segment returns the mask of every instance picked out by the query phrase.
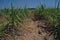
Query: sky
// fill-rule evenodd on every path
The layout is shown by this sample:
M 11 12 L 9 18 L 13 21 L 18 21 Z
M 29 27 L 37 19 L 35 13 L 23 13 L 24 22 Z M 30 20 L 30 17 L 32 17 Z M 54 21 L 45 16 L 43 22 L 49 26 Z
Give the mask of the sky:
M 55 7 L 55 1 L 57 4 L 57 1 L 53 0 L 0 0 L 0 9 L 6 8 L 10 8 L 11 6 L 11 2 L 15 8 L 25 7 L 26 6 L 28 8 L 34 8 L 40 6 L 41 4 L 45 4 L 46 7 Z

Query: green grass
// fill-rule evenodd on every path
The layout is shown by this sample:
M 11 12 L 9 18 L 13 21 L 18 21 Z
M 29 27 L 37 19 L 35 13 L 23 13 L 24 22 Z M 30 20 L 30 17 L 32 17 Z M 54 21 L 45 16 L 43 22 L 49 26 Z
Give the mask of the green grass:
M 60 38 L 59 36 L 60 36 L 59 32 L 60 33 L 60 8 L 58 9 L 57 8 L 46 8 L 42 5 L 39 7 L 36 8 L 34 11 L 36 14 L 38 14 L 51 22 L 50 22 L 53 23 L 54 26 L 54 35 L 57 35 L 57 37 L 55 37 L 56 38 L 56 40 L 58 39 L 59 40 Z M 5 8 L 6 9 L 0 10 L 0 15 L 3 15 L 6 19 L 9 22 L 6 24 L 7 25 L 8 23 L 10 23 L 16 26 L 17 26 L 17 21 L 21 23 L 22 20 L 24 20 L 25 18 L 28 17 L 29 14 L 29 9 L 26 8 L 22 8 L 22 9 L 20 8 L 19 9 L 14 9 L 14 7 L 11 5 L 11 9 Z M 0 32 L 2 32 L 2 30 L 3 29 L 2 26 L 0 26 Z M 1 24 L 3 25 L 4 23 Z M 5 26 L 5 25 L 4 25 Z
M 60 40 L 60 33 L 59 35 L 60 31 L 60 8 L 56 9 L 58 8 L 52 8 L 46 9 L 48 8 L 45 9 L 42 5 L 41 7 L 36 9 L 36 12 L 41 16 L 53 23 L 54 27 L 54 37 L 56 40 Z

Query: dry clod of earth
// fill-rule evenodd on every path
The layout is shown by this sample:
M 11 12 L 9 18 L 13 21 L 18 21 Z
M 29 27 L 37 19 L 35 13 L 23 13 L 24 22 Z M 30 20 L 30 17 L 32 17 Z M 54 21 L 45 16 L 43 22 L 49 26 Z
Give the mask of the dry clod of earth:
M 44 19 L 38 19 L 37 15 L 36 15 L 36 21 L 35 18 L 32 16 L 33 18 L 27 18 L 23 20 L 23 22 L 21 23 L 22 24 L 20 28 L 18 27 L 17 28 L 13 28 L 13 29 L 12 28 L 9 28 L 8 33 L 7 33 L 7 36 L 5 37 L 5 39 L 2 38 L 1 40 L 53 40 L 54 38 L 53 38 L 53 34 L 50 35 L 52 29 L 52 24 L 49 23 L 50 22 Z M 11 25 L 9 27 L 11 27 Z M 34 20 L 33 19 L 34 18 Z M 40 18 L 40 17 L 39 17 Z M 6 30 L 6 29 L 5 30 Z

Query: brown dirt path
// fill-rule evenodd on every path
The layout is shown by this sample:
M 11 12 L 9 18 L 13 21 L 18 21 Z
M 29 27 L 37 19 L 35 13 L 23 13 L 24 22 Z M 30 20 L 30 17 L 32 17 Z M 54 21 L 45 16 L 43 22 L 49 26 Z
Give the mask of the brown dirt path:
M 25 20 L 23 20 L 23 22 L 20 24 L 21 25 L 21 27 L 18 27 L 16 29 L 9 29 L 12 30 L 12 31 L 9 31 L 9 33 L 7 34 L 7 36 L 5 36 L 5 39 L 2 38 L 1 40 L 53 40 L 53 34 L 52 35 L 49 35 L 52 32 L 48 31 L 48 29 L 50 27 L 50 28 L 53 27 L 51 25 L 48 25 L 49 23 L 47 20 L 44 19 L 44 20 L 40 20 L 40 19 L 38 19 L 38 17 L 36 17 L 36 21 L 35 18 L 32 16 L 33 18 L 30 17 L 30 18 L 25 18 Z M 33 18 L 35 19 L 33 20 Z M 10 35 L 9 33 L 11 33 Z M 12 36 L 11 34 L 13 34 Z M 47 25 L 48 25 L 48 26 Z M 17 30 L 16 29 L 17 29 Z M 52 30 L 52 29 L 51 29 Z M 14 30 L 14 31 L 13 31 Z

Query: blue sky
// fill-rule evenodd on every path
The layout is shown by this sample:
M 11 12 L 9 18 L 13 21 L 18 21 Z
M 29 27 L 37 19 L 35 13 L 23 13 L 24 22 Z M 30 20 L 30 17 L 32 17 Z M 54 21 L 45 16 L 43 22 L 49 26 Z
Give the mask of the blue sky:
M 5 8 L 10 8 L 11 6 L 11 1 L 13 5 L 16 9 L 17 8 L 24 7 L 25 6 L 29 8 L 31 8 L 39 6 L 42 4 L 45 4 L 47 8 L 48 7 L 55 7 L 55 0 L 0 0 L 0 9 Z M 57 1 L 56 0 L 56 2 L 57 2 Z

